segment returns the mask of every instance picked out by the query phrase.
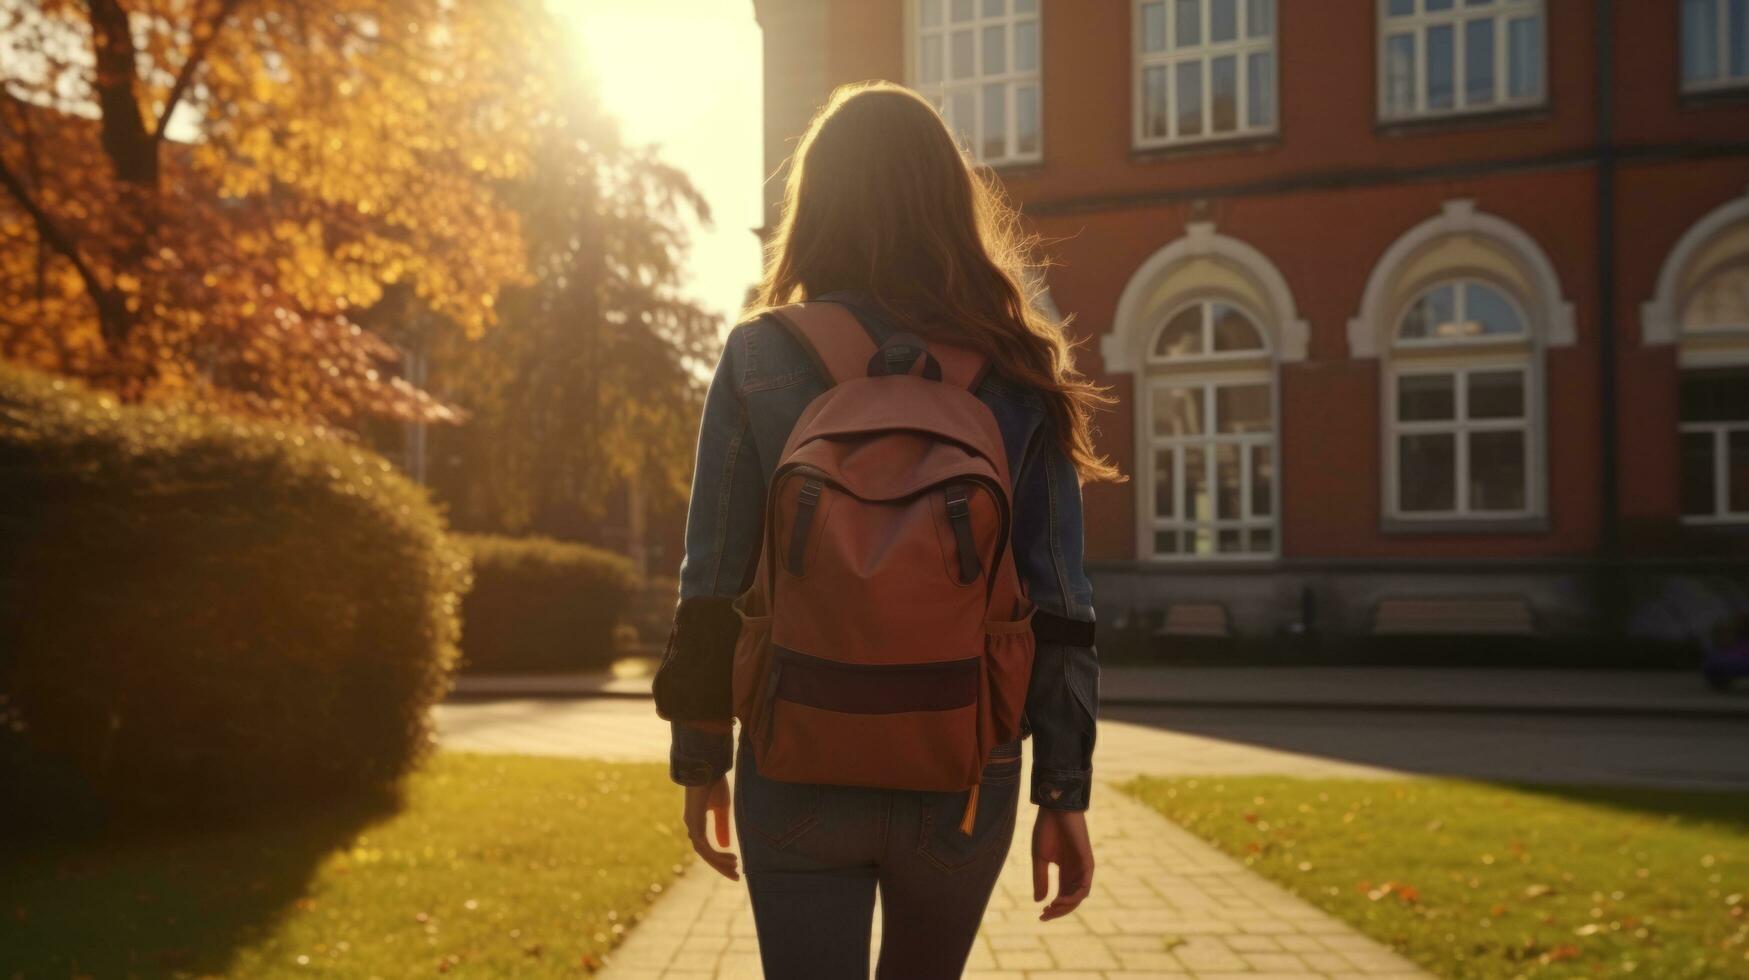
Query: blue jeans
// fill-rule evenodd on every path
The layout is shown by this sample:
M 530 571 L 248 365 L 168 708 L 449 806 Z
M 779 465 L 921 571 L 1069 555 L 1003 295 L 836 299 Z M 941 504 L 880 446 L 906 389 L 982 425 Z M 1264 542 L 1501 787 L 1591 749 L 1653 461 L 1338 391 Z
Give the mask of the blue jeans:
M 1018 741 L 997 747 L 983 773 L 973 831 L 969 836 L 959 830 L 969 794 L 888 790 L 781 782 L 761 777 L 746 739 L 741 739 L 733 806 L 765 975 L 769 980 L 866 980 L 876 889 L 881 897 L 883 935 L 876 975 L 881 980 L 959 978 L 1013 837 L 1018 805 L 1020 750 Z

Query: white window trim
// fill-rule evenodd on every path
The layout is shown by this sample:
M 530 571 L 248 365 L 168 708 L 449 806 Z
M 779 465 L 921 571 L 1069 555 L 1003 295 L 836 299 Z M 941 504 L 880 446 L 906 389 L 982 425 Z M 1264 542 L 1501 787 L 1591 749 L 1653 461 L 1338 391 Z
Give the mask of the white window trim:
M 1165 564 L 1268 562 L 1280 557 L 1282 542 L 1281 398 L 1278 362 L 1269 346 L 1270 333 L 1252 310 L 1228 296 L 1206 294 L 1189 296 L 1160 317 L 1148 342 L 1147 372 L 1138 386 L 1145 396 L 1134 400 L 1136 424 L 1145 457 L 1137 467 L 1137 554 L 1142 560 Z M 1170 519 L 1160 518 L 1155 511 L 1154 453 L 1158 448 L 1220 445 L 1230 443 L 1248 447 L 1241 455 L 1242 506 L 1247 516 L 1235 519 L 1188 520 L 1182 515 Z M 1152 410 L 1157 393 L 1164 389 L 1194 387 L 1203 391 L 1205 417 L 1211 426 L 1215 424 L 1213 391 L 1216 387 L 1266 384 L 1270 394 L 1270 429 L 1269 433 L 1205 434 L 1186 436 L 1155 436 L 1152 425 Z M 1239 355 L 1202 355 L 1179 358 L 1156 358 L 1150 355 L 1160 330 L 1184 310 L 1212 302 L 1223 303 L 1241 311 L 1252 323 L 1265 347 Z M 1249 530 L 1264 527 L 1271 529 L 1271 549 L 1266 552 L 1239 552 L 1200 554 L 1155 552 L 1154 537 L 1158 530 L 1196 531 L 1205 528 L 1216 534 L 1223 529 Z M 1273 472 L 1268 522 L 1251 518 L 1251 459 L 1249 445 L 1268 444 Z M 1174 456 L 1174 485 L 1181 494 L 1184 486 L 1182 456 Z M 1205 467 L 1214 467 L 1212 452 Z M 1205 341 L 1209 326 L 1204 318 Z
M 1681 91 L 1685 94 L 1700 94 L 1723 91 L 1728 91 L 1749 87 L 1749 74 L 1731 75 L 1729 64 L 1730 59 L 1729 0 L 1714 0 L 1715 18 L 1713 38 L 1719 73 L 1718 78 L 1705 80 L 1690 80 L 1683 76 L 1686 59 L 1685 38 L 1682 32 L 1682 3 L 1678 0 L 1677 6 L 1678 56 L 1677 70 Z
M 975 144 L 965 149 L 976 162 L 993 168 L 1042 162 L 1045 141 L 1044 116 L 1044 0 L 1036 0 L 1034 12 L 1022 14 L 1014 11 L 1015 0 L 1009 0 L 1003 17 L 986 18 L 982 13 L 982 0 L 975 0 L 973 21 L 968 22 L 973 35 L 973 58 L 978 70 L 970 79 L 951 79 L 951 0 L 942 0 L 943 77 L 939 83 L 924 84 L 920 81 L 921 31 L 919 0 L 907 0 L 905 7 L 905 63 L 908 86 L 938 104 L 945 119 L 948 113 L 947 92 L 952 89 L 971 88 L 977 113 L 982 117 L 984 85 L 1000 83 L 1007 86 L 1005 140 L 1010 152 L 996 159 L 983 156 L 982 126 L 973 126 L 969 138 Z M 1038 98 L 1037 149 L 1029 153 L 1014 152 L 1019 136 L 1017 87 L 1031 83 Z M 1006 24 L 1008 45 L 1004 74 L 983 75 L 983 27 Z M 1037 25 L 1038 47 L 1036 68 L 1026 72 L 1015 71 L 1015 22 L 1029 19 Z M 959 133 L 956 123 L 949 121 L 957 140 Z
M 1487 358 L 1461 357 L 1432 360 L 1416 359 L 1393 364 L 1387 375 L 1388 424 L 1385 451 L 1386 481 L 1386 512 L 1390 519 L 1404 524 L 1457 521 L 1509 521 L 1535 518 L 1541 515 L 1543 468 L 1540 464 L 1542 453 L 1539 370 L 1534 358 L 1522 355 Z M 1524 432 L 1525 508 L 1480 511 L 1469 508 L 1469 433 L 1493 431 Z M 1454 434 L 1454 508 L 1446 511 L 1409 511 L 1402 509 L 1399 461 L 1399 437 L 1406 434 Z M 1499 373 L 1516 370 L 1523 378 L 1524 416 L 1505 419 L 1468 419 L 1468 376 L 1479 373 Z M 1405 421 L 1399 418 L 1398 380 L 1414 376 L 1452 377 L 1454 381 L 1454 419 Z
M 1546 0 L 1501 0 L 1498 5 L 1474 9 L 1464 7 L 1464 0 L 1454 0 L 1451 11 L 1390 16 L 1387 0 L 1376 0 L 1377 22 L 1375 46 L 1376 110 L 1379 121 L 1386 124 L 1424 120 L 1477 116 L 1543 106 L 1548 103 L 1550 34 Z M 1532 97 L 1511 98 L 1509 94 L 1508 33 L 1505 22 L 1533 11 L 1540 20 L 1540 90 Z M 1495 101 L 1472 107 L 1464 104 L 1467 98 L 1464 51 L 1467 41 L 1464 23 L 1484 17 L 1495 18 Z M 1427 107 L 1426 28 L 1446 24 L 1453 26 L 1453 107 L 1433 110 Z M 1386 43 L 1389 35 L 1413 31 L 1415 59 L 1415 108 L 1407 112 L 1392 113 L 1387 96 Z
M 1678 344 L 1684 334 L 1681 317 L 1685 297 L 1682 288 L 1682 280 L 1694 262 L 1718 234 L 1737 222 L 1749 218 L 1749 191 L 1711 210 L 1689 227 L 1671 249 L 1661 267 L 1653 297 L 1641 306 L 1641 341 L 1644 346 Z
M 1172 0 L 1163 0 L 1166 22 L 1166 48 L 1159 52 L 1146 52 L 1141 9 L 1148 0 L 1131 0 L 1132 69 L 1131 73 L 1132 143 L 1136 149 L 1215 143 L 1273 135 L 1279 131 L 1281 74 L 1278 38 L 1280 31 L 1279 8 L 1272 11 L 1272 31 L 1267 37 L 1254 39 L 1247 36 L 1249 14 L 1247 0 L 1234 0 L 1237 8 L 1237 34 L 1232 42 L 1208 42 L 1210 0 L 1200 0 L 1204 43 L 1183 49 L 1173 47 L 1176 29 Z M 1202 116 L 1205 132 L 1192 136 L 1178 136 L 1176 112 L 1168 113 L 1168 136 L 1146 136 L 1145 72 L 1154 66 L 1170 70 L 1181 61 L 1199 61 L 1202 65 Z M 1241 125 L 1231 131 L 1213 132 L 1211 64 L 1215 57 L 1232 54 L 1236 62 L 1236 95 L 1238 118 L 1245 119 L 1249 109 L 1248 55 L 1266 50 L 1271 56 L 1270 124 L 1263 126 Z M 1267 0 L 1274 7 L 1277 0 Z
M 1523 307 L 1507 288 L 1482 277 L 1458 274 L 1439 279 L 1414 294 L 1392 324 L 1392 347 L 1398 350 L 1459 349 L 1467 347 L 1497 347 L 1503 345 L 1526 345 L 1529 340 L 1530 319 Z M 1516 334 L 1486 334 L 1463 337 L 1437 337 L 1409 338 L 1401 336 L 1402 320 L 1416 303 L 1439 289 L 1450 287 L 1454 289 L 1454 316 L 1462 316 L 1461 310 L 1467 305 L 1463 287 L 1470 284 L 1478 284 L 1498 294 L 1509 303 L 1524 329 Z

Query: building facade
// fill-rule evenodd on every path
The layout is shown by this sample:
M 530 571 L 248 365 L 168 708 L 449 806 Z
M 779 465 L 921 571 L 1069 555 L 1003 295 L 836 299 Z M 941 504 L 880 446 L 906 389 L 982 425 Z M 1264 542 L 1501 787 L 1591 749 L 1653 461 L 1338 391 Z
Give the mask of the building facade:
M 1132 635 L 1257 639 L 1476 634 L 1684 639 L 1749 603 L 1749 55 L 1749 8 L 1735 0 L 755 0 L 765 33 L 767 170 L 776 172 L 833 86 L 878 77 L 906 83 L 936 102 L 979 163 L 992 169 L 1046 246 L 1048 298 L 1084 342 L 1079 363 L 1122 400 L 1101 423 L 1100 443 L 1132 479 L 1087 487 L 1087 545 L 1105 627 Z M 773 222 L 782 181 L 772 180 L 767 220 Z

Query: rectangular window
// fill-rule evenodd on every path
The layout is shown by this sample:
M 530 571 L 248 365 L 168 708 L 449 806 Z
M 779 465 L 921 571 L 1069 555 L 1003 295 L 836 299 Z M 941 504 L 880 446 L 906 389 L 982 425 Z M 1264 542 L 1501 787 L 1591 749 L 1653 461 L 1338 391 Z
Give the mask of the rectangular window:
M 1274 550 L 1275 441 L 1273 431 L 1272 386 L 1266 378 L 1204 382 L 1161 382 L 1149 388 L 1152 424 L 1151 507 L 1153 552 L 1158 557 L 1195 558 L 1269 556 Z
M 1681 0 L 1680 29 L 1682 88 L 1688 92 L 1700 92 L 1749 85 L 1749 0 Z
M 1683 520 L 1693 523 L 1749 523 L 1749 367 L 1683 370 L 1680 387 L 1680 495 Z
M 982 163 L 995 164 L 1036 161 L 1041 156 L 1039 17 L 1037 0 L 911 0 L 914 30 L 909 72 L 912 86 L 937 106 L 967 149 Z
M 1544 0 L 1379 0 L 1379 113 L 1386 121 L 1476 112 L 1536 104 L 1544 100 Z
M 1531 512 L 1531 429 L 1528 408 L 1528 371 L 1521 367 L 1479 367 L 1441 370 L 1406 370 L 1393 377 L 1394 511 L 1397 516 L 1420 519 L 1524 516 Z
M 1275 0 L 1137 0 L 1134 19 L 1135 74 L 1133 91 L 1135 143 L 1146 147 L 1230 138 L 1274 131 L 1276 124 Z

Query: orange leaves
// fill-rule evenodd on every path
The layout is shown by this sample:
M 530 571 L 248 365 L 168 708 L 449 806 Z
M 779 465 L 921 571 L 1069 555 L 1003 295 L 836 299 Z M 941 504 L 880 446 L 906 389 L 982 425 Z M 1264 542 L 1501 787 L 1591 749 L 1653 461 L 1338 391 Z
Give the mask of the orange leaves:
M 1364 894 L 1370 901 L 1377 902 L 1392 899 L 1405 906 L 1414 906 L 1420 903 L 1421 897 L 1418 889 L 1406 883 L 1387 881 L 1374 887 L 1370 882 L 1362 881 L 1357 883 L 1356 890 Z

